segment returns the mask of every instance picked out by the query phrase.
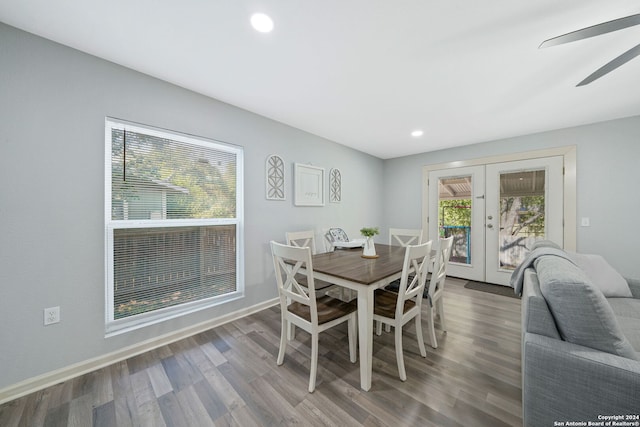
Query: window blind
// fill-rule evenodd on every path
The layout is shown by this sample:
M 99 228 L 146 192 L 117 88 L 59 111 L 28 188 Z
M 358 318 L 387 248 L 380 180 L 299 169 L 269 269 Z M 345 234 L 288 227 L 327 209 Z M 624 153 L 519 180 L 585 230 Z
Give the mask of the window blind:
M 161 319 L 172 316 L 181 311 L 186 312 L 237 297 L 242 291 L 239 269 L 241 218 L 240 174 L 243 152 L 237 147 L 182 134 L 107 119 L 107 156 L 109 160 L 108 180 L 109 184 L 106 216 L 108 245 L 107 310 L 107 330 L 128 326 L 146 318 Z

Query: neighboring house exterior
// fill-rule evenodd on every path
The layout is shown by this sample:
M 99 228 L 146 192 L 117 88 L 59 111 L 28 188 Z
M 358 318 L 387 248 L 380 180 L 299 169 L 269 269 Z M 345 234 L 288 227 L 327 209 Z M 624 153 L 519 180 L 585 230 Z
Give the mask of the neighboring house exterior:
M 116 201 L 111 203 L 114 205 L 112 214 L 114 220 L 158 219 L 167 219 L 172 217 L 172 211 L 171 207 L 175 206 L 177 197 L 190 193 L 188 189 L 180 187 L 169 182 L 157 179 L 130 178 L 131 179 L 147 181 L 144 184 L 145 191 L 141 192 L 139 191 L 134 194 L 126 193 Z

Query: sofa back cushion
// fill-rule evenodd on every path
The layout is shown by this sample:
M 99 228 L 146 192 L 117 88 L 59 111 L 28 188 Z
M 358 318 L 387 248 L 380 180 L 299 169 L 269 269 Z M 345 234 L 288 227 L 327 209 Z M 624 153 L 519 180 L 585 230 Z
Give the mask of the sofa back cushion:
M 602 256 L 595 254 L 584 254 L 568 252 L 569 256 L 574 263 L 584 271 L 592 283 L 599 287 L 605 297 L 620 297 L 631 298 L 632 294 L 627 282 Z
M 522 309 L 521 309 L 523 333 L 527 332 L 542 335 L 556 339 L 561 339 L 553 317 L 546 301 L 541 292 L 537 274 L 533 268 L 528 268 L 524 273 L 524 281 L 522 297 Z
M 541 291 L 550 309 L 561 337 L 566 341 L 636 360 L 640 360 L 640 355 L 638 355 L 622 332 L 613 311 L 600 289 L 593 284 L 582 270 L 567 259 L 554 256 L 541 256 L 535 263 L 535 268 L 537 273 Z

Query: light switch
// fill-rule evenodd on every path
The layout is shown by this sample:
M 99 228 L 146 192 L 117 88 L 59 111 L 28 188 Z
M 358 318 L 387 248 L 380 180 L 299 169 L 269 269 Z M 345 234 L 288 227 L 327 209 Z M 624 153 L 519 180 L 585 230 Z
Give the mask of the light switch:
M 590 225 L 590 221 L 589 217 L 582 217 L 581 220 L 581 226 L 585 227 L 589 227 Z

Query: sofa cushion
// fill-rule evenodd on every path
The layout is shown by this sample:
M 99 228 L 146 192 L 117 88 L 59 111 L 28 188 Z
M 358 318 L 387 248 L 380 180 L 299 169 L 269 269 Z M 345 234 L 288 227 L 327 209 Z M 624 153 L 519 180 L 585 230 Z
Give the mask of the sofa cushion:
M 587 276 L 603 293 L 605 297 L 632 297 L 632 293 L 626 280 L 614 269 L 608 263 L 602 256 L 595 254 L 584 254 L 569 252 L 567 253 L 577 266 L 583 269 Z
M 622 331 L 636 352 L 640 352 L 640 299 L 630 298 L 606 298 L 617 318 L 617 319 Z
M 640 320 L 640 299 L 628 298 L 607 298 L 607 300 L 612 309 L 614 313 L 617 317 L 625 317 L 634 318 Z
M 640 358 L 623 333 L 618 323 L 614 312 L 599 288 L 592 283 L 583 271 L 570 261 L 556 256 L 541 256 L 535 263 L 535 268 L 539 278 L 541 292 L 545 298 L 555 320 L 556 325 L 561 336 L 566 341 L 636 360 Z
M 522 322 L 523 332 L 528 332 L 546 336 L 557 339 L 561 339 L 553 317 L 545 300 L 541 292 L 539 282 L 535 270 L 529 267 L 524 274 L 524 282 L 522 300 Z
M 640 279 L 630 278 L 627 277 L 626 279 L 634 299 L 640 299 Z
M 637 353 L 640 352 L 640 320 L 628 317 L 618 317 L 617 319 L 621 330 L 631 345 Z

